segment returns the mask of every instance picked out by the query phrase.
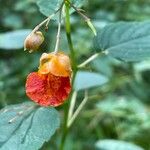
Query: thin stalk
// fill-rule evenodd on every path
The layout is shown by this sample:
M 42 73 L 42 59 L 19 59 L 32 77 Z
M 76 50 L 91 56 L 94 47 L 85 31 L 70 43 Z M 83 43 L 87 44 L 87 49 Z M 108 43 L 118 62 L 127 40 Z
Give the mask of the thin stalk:
M 73 75 L 72 78 L 72 86 L 73 88 L 74 81 L 76 74 L 77 70 L 77 66 L 75 56 L 75 54 L 72 41 L 71 34 L 71 29 L 70 18 L 70 14 L 69 12 L 70 6 L 67 2 L 66 0 L 65 3 L 65 15 L 66 13 L 65 20 L 65 26 L 67 39 L 70 52 L 72 64 Z M 60 150 L 64 150 L 65 143 L 68 132 L 67 121 L 68 121 L 69 105 L 70 107 L 69 102 L 69 100 L 64 107 L 65 107 L 64 109 L 65 111 L 64 118 L 63 131 L 61 140 L 60 149 Z M 73 91 L 72 91 L 70 95 L 70 97 L 72 97 Z
M 78 68 L 82 68 L 83 67 L 95 59 L 101 54 L 99 53 L 97 53 L 95 54 L 90 57 L 85 61 L 79 65 L 78 64 Z
M 47 18 L 44 20 L 33 29 L 31 33 L 33 33 L 37 31 L 38 30 L 40 30 L 38 29 L 46 23 L 50 21 L 50 19 L 55 15 L 53 14 L 51 15 Z
M 72 64 L 73 71 L 77 69 L 76 61 L 75 58 L 75 54 L 72 41 L 71 36 L 71 30 L 70 19 L 69 8 L 70 10 L 70 5 L 66 2 L 70 1 L 68 0 L 69 1 L 65 2 L 65 7 L 66 5 L 65 10 L 66 15 L 65 20 L 66 34 L 68 42 L 68 44 L 70 51 L 71 56 Z
M 85 94 L 84 98 L 75 112 L 69 121 L 68 120 L 67 127 L 69 128 L 77 117 L 81 111 L 82 109 L 85 105 L 88 99 L 88 94 L 86 90 L 85 93 Z
M 87 24 L 94 34 L 96 37 L 97 33 L 96 30 L 91 21 L 90 22 L 90 18 L 86 16 L 86 15 L 81 12 L 81 9 L 76 8 L 69 0 L 66 0 L 75 11 L 84 19 Z
M 68 0 L 67 1 L 72 8 L 80 15 L 81 15 L 81 18 L 82 16 L 85 21 L 87 21 L 91 19 L 89 18 L 84 14 L 80 11 L 82 10 L 77 8 Z
M 70 101 L 70 106 L 68 116 L 68 122 L 72 116 L 74 109 L 77 97 L 77 91 L 74 91 L 72 95 L 71 102 Z
M 62 16 L 61 18 L 62 14 L 62 6 L 59 13 L 58 27 L 58 29 L 56 39 L 56 43 L 54 53 L 56 54 L 57 53 L 59 49 L 60 39 L 61 28 L 61 24 Z

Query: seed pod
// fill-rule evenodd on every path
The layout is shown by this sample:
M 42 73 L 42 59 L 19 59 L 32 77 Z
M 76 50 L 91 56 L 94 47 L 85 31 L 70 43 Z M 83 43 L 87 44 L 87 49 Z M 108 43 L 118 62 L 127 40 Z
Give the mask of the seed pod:
M 37 31 L 36 32 L 29 34 L 26 38 L 24 42 L 24 50 L 29 50 L 30 53 L 34 51 L 38 50 L 38 49 L 43 42 L 44 41 L 44 37 L 42 33 L 43 32 Z

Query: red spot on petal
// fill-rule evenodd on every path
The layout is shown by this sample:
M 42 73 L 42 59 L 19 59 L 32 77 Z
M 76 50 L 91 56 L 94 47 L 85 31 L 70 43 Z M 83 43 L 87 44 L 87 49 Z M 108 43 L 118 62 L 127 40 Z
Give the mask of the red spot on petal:
M 55 76 L 51 74 L 50 73 L 46 75 L 42 75 L 36 72 L 33 72 L 28 75 L 26 83 L 26 93 L 29 98 L 34 101 L 38 103 L 43 106 L 58 106 L 62 104 L 67 98 L 71 90 L 70 79 L 69 77 L 63 77 Z

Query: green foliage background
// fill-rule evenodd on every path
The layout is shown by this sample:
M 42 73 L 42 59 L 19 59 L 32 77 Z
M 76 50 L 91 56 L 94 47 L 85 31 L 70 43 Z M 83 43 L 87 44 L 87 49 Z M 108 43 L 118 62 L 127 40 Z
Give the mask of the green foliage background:
M 68 138 L 67 138 L 65 150 L 83 150 L 81 149 L 91 150 L 95 150 L 95 144 L 98 140 L 109 139 L 122 140 L 136 144 L 146 150 L 150 150 L 150 145 L 149 141 L 150 137 L 150 58 L 139 62 L 123 62 L 103 54 L 84 69 L 95 72 L 108 78 L 109 82 L 101 87 L 91 88 L 89 101 L 71 128 Z M 44 52 L 48 52 L 53 51 L 54 47 L 56 32 L 56 21 L 51 21 L 48 32 L 43 31 L 46 39 L 40 51 L 30 54 L 28 52 L 24 52 L 22 47 L 14 48 L 8 47 L 13 44 L 15 38 L 5 42 L 4 35 L 6 32 L 26 29 L 32 29 L 45 18 L 40 12 L 35 0 L 15 0 L 12 4 L 12 0 L 0 0 L 0 82 L 0 106 L 1 108 L 7 105 L 20 103 L 29 100 L 25 94 L 25 88 L 24 88 L 26 77 L 30 72 L 37 70 L 40 55 Z M 110 23 L 115 23 L 119 21 L 148 21 L 150 17 L 150 2 L 145 0 L 92 0 L 86 0 L 83 6 L 83 8 L 91 19 L 97 30 L 101 30 L 106 25 Z M 91 31 L 76 13 L 73 13 L 71 17 L 73 41 L 78 61 L 79 64 L 96 52 L 93 47 L 93 35 Z M 53 137 L 50 142 L 45 143 L 41 150 L 57 150 L 59 145 L 61 129 L 61 127 Z M 61 49 L 68 52 L 68 47 L 64 28 L 61 34 Z M 80 92 L 77 101 L 77 105 L 81 102 L 83 97 L 82 92 Z M 57 110 L 59 110 L 61 120 L 63 117 L 63 107 L 58 107 Z

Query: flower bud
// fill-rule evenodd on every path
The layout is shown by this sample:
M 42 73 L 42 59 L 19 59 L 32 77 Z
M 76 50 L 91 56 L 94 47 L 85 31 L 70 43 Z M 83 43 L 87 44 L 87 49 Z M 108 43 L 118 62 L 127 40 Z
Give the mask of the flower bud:
M 43 32 L 37 31 L 36 32 L 29 34 L 26 38 L 24 42 L 24 50 L 29 50 L 30 53 L 34 51 L 38 50 L 38 49 L 43 42 L 44 41 L 44 37 L 42 33 Z

